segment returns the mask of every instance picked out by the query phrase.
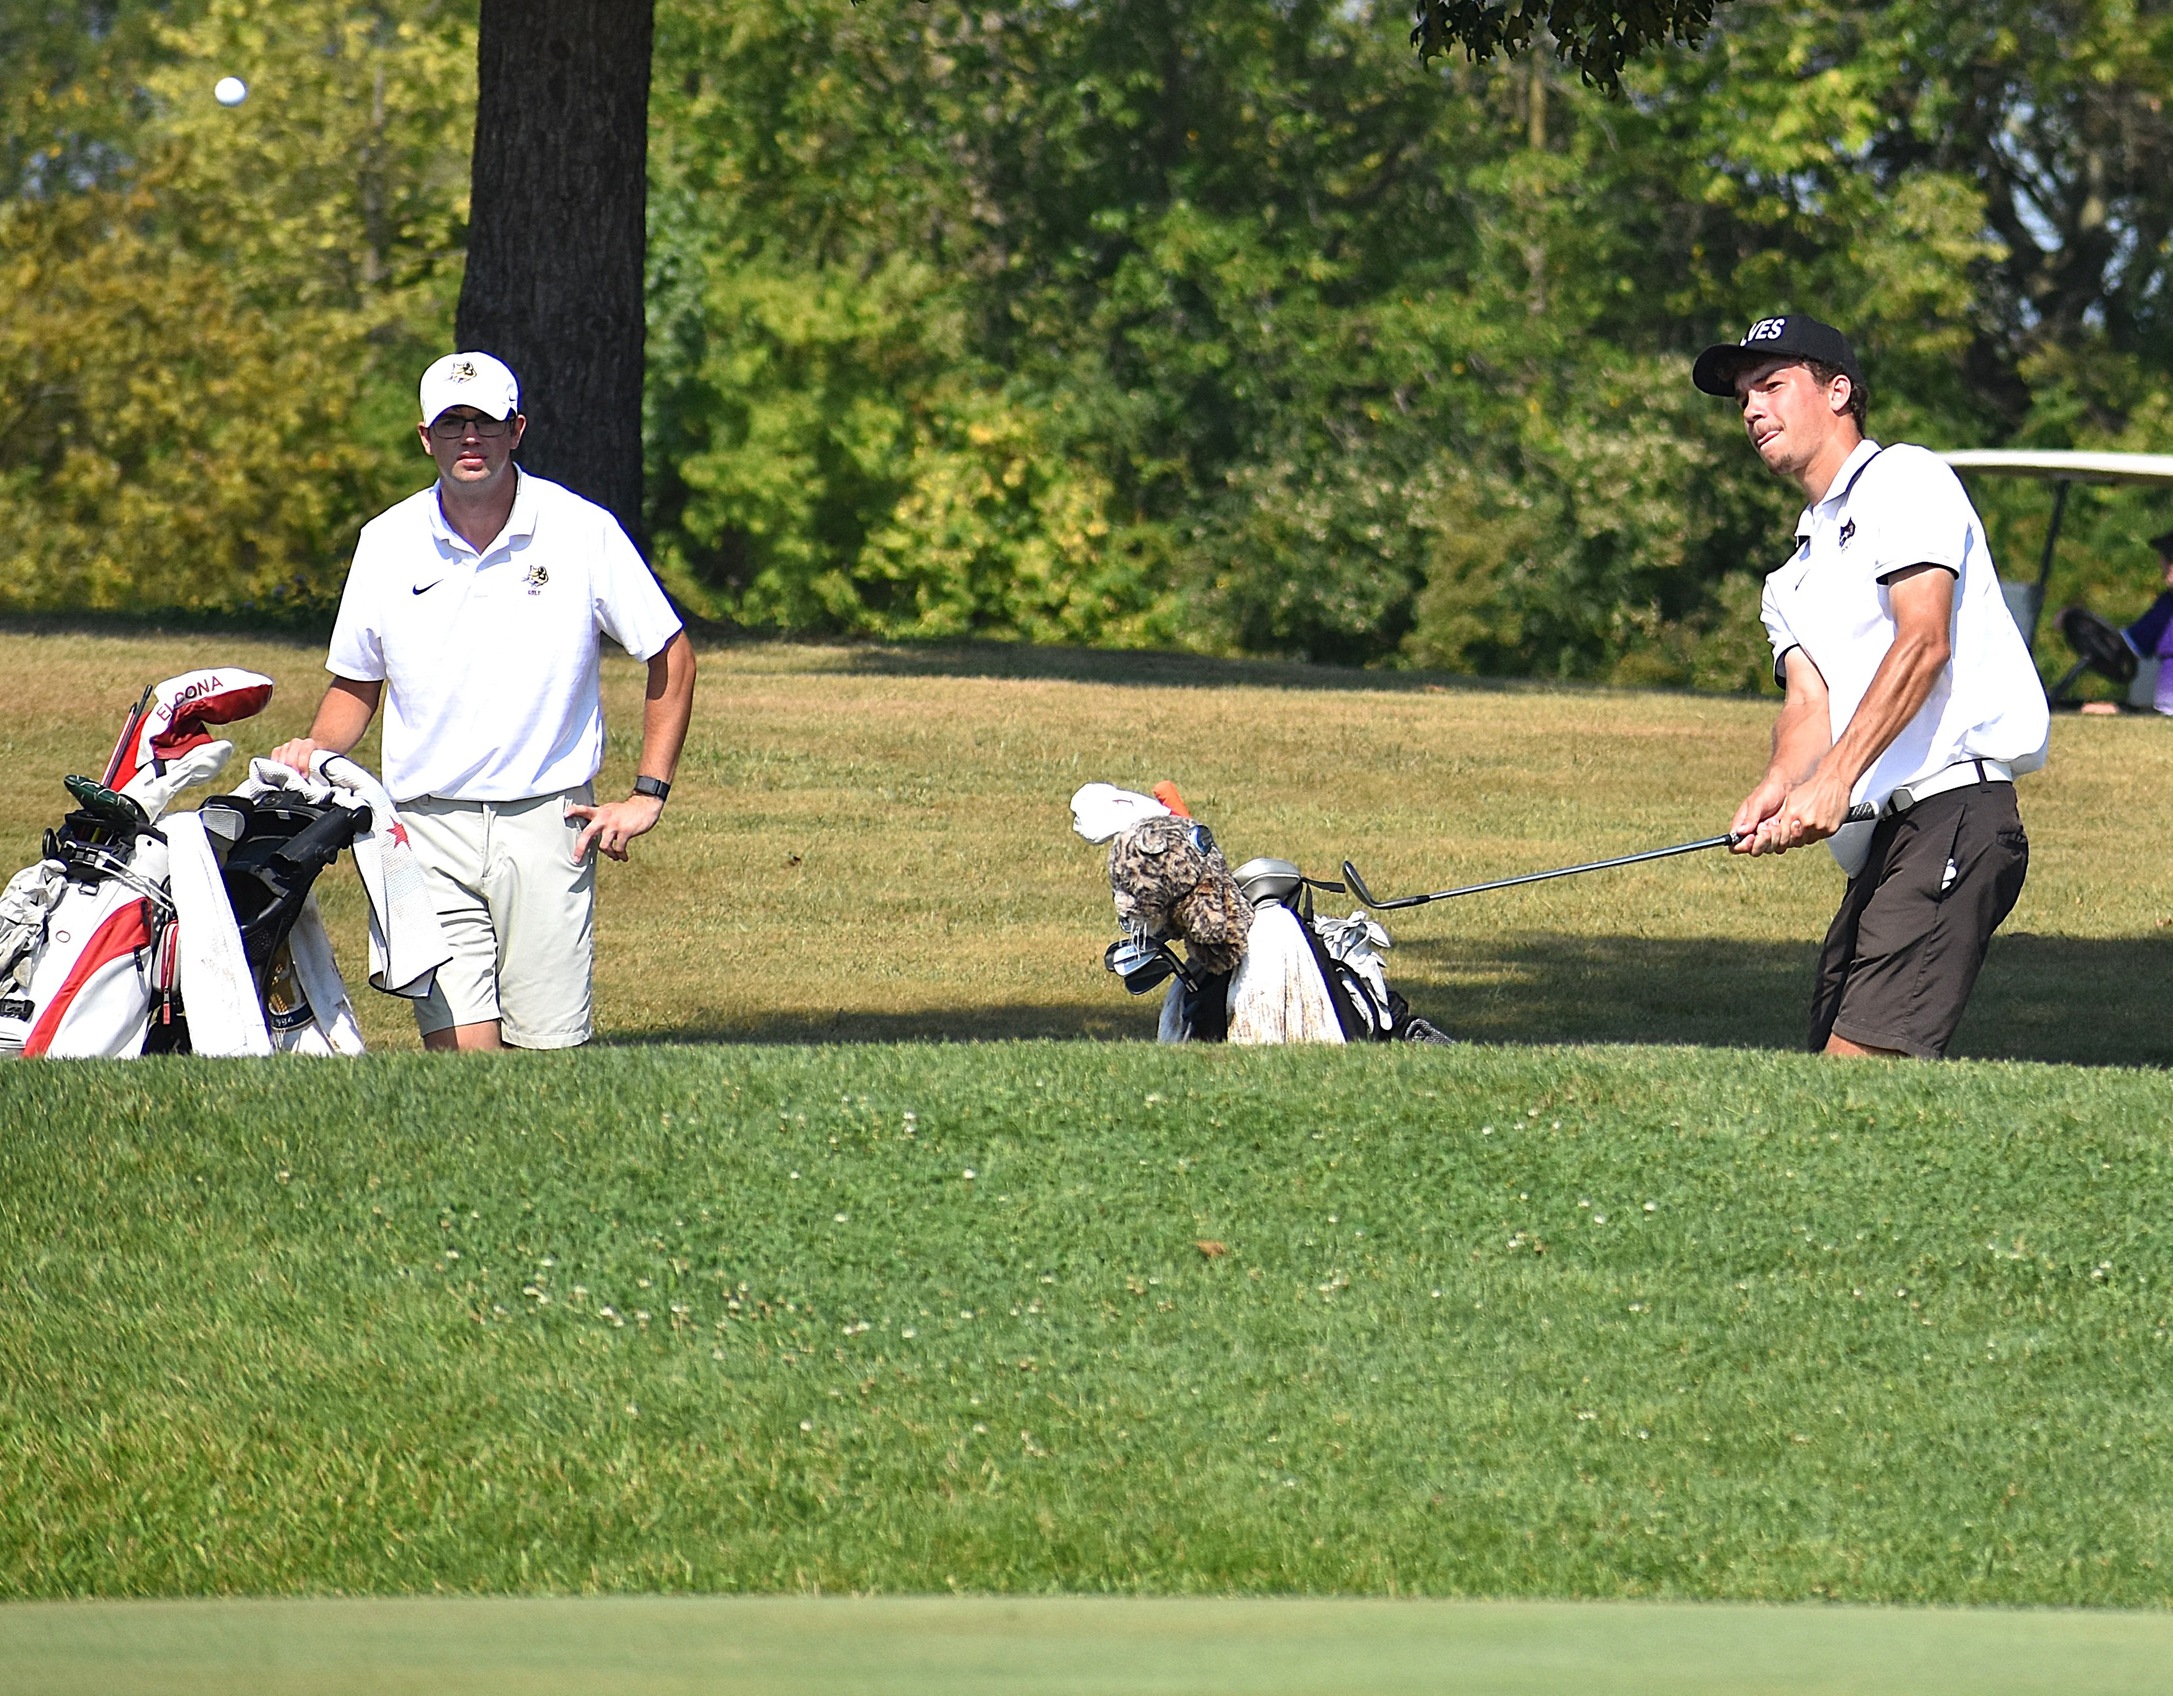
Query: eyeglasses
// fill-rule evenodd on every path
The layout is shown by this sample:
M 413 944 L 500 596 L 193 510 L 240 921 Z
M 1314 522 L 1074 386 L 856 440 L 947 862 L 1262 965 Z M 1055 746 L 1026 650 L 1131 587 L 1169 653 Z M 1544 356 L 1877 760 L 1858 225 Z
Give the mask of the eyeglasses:
M 471 432 L 480 439 L 496 439 L 506 434 L 512 427 L 512 419 L 495 419 L 486 417 L 464 418 L 448 414 L 440 417 L 430 425 L 430 433 L 436 439 L 449 442 L 462 439 Z

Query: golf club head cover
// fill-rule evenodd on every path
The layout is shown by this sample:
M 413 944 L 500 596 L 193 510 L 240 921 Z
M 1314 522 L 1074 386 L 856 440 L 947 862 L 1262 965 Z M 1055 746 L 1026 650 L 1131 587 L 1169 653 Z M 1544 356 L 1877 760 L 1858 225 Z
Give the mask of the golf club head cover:
M 142 766 L 119 792 L 139 804 L 149 822 L 156 824 L 177 796 L 190 787 L 215 779 L 230 761 L 235 749 L 231 741 L 206 738 L 172 760 L 161 760 Z
M 124 793 L 142 770 L 160 771 L 165 764 L 213 740 L 207 725 L 232 723 L 254 717 L 270 702 L 274 686 L 271 678 L 229 666 L 192 671 L 155 685 L 140 720 L 134 718 L 112 758 L 107 786 Z
M 1193 821 L 1173 816 L 1146 818 L 1120 833 L 1112 845 L 1109 876 L 1118 919 L 1158 937 L 1178 937 L 1187 944 L 1190 963 L 1208 974 L 1232 971 L 1244 953 L 1254 911 L 1218 850 Z
M 1074 832 L 1089 843 L 1096 845 L 1109 841 L 1130 825 L 1143 818 L 1164 816 L 1171 810 L 1154 798 L 1104 782 L 1090 782 L 1076 791 L 1070 802 Z
M 1152 796 L 1159 801 L 1173 814 L 1181 818 L 1189 819 L 1193 817 L 1174 781 L 1166 779 L 1155 784 L 1151 791 Z

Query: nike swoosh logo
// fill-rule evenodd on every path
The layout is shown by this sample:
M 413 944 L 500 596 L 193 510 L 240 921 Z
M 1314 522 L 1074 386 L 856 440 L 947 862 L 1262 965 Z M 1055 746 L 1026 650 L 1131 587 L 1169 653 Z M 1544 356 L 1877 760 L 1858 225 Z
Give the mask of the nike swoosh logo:
M 444 580 L 440 579 L 427 584 L 415 586 L 411 589 L 411 594 L 418 595 L 427 592 Z

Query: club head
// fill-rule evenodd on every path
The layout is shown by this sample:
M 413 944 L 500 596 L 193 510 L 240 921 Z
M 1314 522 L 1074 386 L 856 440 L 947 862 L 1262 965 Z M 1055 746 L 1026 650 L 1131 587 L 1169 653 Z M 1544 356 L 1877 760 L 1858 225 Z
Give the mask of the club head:
M 1105 968 L 1120 978 L 1129 993 L 1136 996 L 1148 994 L 1178 972 L 1178 962 L 1172 951 L 1160 941 L 1134 935 L 1129 935 L 1110 946 L 1105 953 Z
M 1342 866 L 1345 881 L 1351 894 L 1364 906 L 1374 908 L 1382 905 L 1373 897 L 1352 861 L 1346 860 Z

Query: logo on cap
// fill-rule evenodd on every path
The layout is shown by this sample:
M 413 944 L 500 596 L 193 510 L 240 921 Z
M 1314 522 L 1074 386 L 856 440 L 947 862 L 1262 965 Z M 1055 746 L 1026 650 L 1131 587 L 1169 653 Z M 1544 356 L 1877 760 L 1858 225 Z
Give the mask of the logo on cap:
M 1781 339 L 1786 333 L 1788 319 L 1784 316 L 1761 319 L 1753 324 L 1743 337 L 1739 345 L 1749 346 Z
M 479 376 L 473 361 L 459 360 L 452 364 L 447 374 L 450 380 L 460 382 L 473 381 Z

